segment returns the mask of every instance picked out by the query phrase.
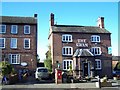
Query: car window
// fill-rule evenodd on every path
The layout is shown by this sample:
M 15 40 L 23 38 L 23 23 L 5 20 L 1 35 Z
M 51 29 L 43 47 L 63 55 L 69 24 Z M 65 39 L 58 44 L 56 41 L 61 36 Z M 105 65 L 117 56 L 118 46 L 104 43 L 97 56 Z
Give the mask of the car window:
M 48 70 L 46 69 L 38 69 L 38 72 L 48 72 Z

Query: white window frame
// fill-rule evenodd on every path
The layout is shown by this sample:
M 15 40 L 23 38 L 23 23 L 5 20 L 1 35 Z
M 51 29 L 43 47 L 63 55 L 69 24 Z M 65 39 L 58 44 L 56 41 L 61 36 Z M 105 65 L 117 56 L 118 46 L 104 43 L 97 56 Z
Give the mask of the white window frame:
M 18 32 L 18 26 L 16 25 L 11 25 L 11 33 L 13 34 L 17 34 Z M 15 30 L 14 32 L 14 28 L 15 26 Z
M 62 37 L 62 42 L 72 42 L 72 35 L 68 34 L 63 34 Z M 68 36 L 68 41 L 67 39 Z M 64 39 L 65 37 L 65 41 Z
M 99 59 L 95 59 L 95 66 L 96 70 L 98 70 L 102 69 L 101 62 L 101 60 Z
M 11 64 L 20 64 L 20 54 L 15 54 L 9 54 L 9 59 Z M 12 62 L 13 58 L 14 60 L 15 59 L 15 62 Z M 16 57 L 14 58 L 13 57 L 13 55 Z
M 0 38 L 1 39 L 3 39 L 4 41 L 3 45 L 4 43 L 3 47 L 0 47 L 1 49 L 5 48 L 5 41 L 7 39 L 3 38 Z
M 30 39 L 29 38 L 25 38 L 24 41 L 24 49 L 30 49 Z M 28 48 L 27 46 L 26 48 L 25 41 L 28 40 L 29 44 Z
M 10 47 L 14 49 L 15 48 L 16 50 L 17 46 L 17 38 L 11 38 L 11 42 Z M 14 46 L 13 43 L 14 42 L 15 42 Z M 14 41 L 14 40 L 15 40 L 16 41 Z
M 70 56 L 73 55 L 73 47 L 70 46 L 65 46 L 62 48 L 62 55 L 67 55 L 67 56 Z M 64 53 L 64 49 L 65 49 L 65 53 Z M 68 51 L 67 51 L 68 50 Z M 70 51 L 71 50 L 71 51 Z M 71 52 L 71 53 L 70 53 Z
M 24 34 L 30 34 L 30 25 L 24 25 Z M 28 33 L 26 33 L 26 27 L 29 27 L 29 29 Z
M 70 61 L 72 65 L 72 70 L 73 70 L 73 60 L 63 60 L 63 70 L 68 70 L 69 71 L 70 70 Z M 68 62 L 69 66 L 67 65 L 67 62 Z M 64 67 L 64 64 L 65 64 L 65 67 Z M 65 62 L 65 63 L 64 63 Z
M 92 35 L 91 38 L 91 42 L 100 42 L 100 37 L 99 35 Z M 97 39 L 98 37 L 99 39 L 99 40 Z
M 93 55 L 101 55 L 101 48 L 99 47 L 93 47 L 92 46 L 91 51 Z M 97 50 L 97 54 L 95 52 L 95 48 Z M 98 50 L 99 50 L 99 51 L 98 52 Z
M 2 34 L 6 33 L 6 25 L 2 25 L 4 24 L 0 25 L 0 34 Z M 5 30 L 4 28 L 4 32 L 2 32 L 3 30 L 2 31 L 2 26 L 4 26 Z

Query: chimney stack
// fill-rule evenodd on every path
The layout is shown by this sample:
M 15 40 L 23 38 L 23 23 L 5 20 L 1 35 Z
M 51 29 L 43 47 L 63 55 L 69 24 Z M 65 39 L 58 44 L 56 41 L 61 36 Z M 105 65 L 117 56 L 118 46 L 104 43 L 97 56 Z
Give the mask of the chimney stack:
M 34 18 L 37 18 L 37 14 L 34 14 Z
M 104 28 L 104 17 L 99 17 L 97 21 L 98 25 L 99 26 L 97 27 Z
M 50 25 L 53 26 L 54 26 L 54 14 L 52 12 L 50 15 Z

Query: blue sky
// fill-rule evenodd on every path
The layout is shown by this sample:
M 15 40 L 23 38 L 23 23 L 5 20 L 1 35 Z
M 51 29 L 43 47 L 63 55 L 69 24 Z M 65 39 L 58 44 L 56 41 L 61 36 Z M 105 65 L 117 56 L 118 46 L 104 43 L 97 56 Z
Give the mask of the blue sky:
M 55 24 L 57 21 L 57 24 L 77 25 L 90 26 L 97 26 L 97 19 L 99 16 L 103 16 L 105 19 L 105 28 L 111 32 L 112 33 L 111 37 L 112 41 L 112 47 L 113 55 L 117 55 L 118 53 L 118 3 L 116 2 L 77 2 L 73 3 L 69 2 L 18 2 L 2 2 L 2 15 L 5 16 L 28 16 L 33 17 L 33 16 L 36 12 L 38 15 L 38 53 L 40 57 L 41 61 L 42 60 L 45 58 L 45 54 L 48 49 L 47 46 L 48 46 L 48 42 L 49 26 L 50 13 L 54 13 L 55 15 Z

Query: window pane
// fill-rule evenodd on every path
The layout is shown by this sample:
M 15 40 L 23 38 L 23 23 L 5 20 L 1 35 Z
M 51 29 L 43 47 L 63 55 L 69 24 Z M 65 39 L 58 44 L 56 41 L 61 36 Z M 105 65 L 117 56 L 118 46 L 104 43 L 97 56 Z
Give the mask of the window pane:
M 4 38 L 0 38 L 0 48 L 4 48 L 5 46 L 5 39 Z
M 66 36 L 66 41 L 68 41 L 68 36 Z
M 30 39 L 26 39 L 25 38 L 24 43 L 25 46 L 23 47 L 27 49 L 30 48 Z
M 30 34 L 30 27 L 31 26 L 27 25 L 25 26 L 24 27 L 24 33 L 26 34 Z
M 13 34 L 17 34 L 17 25 L 12 25 L 11 32 Z
M 12 38 L 11 41 L 11 48 L 17 48 L 17 39 L 16 38 Z
M 66 61 L 64 61 L 64 67 L 62 68 L 66 69 Z
M 63 41 L 65 41 L 65 36 L 63 36 Z
M 67 61 L 67 69 L 69 69 L 69 61 Z
M 6 25 L 0 25 L 0 33 L 5 33 L 6 31 Z

